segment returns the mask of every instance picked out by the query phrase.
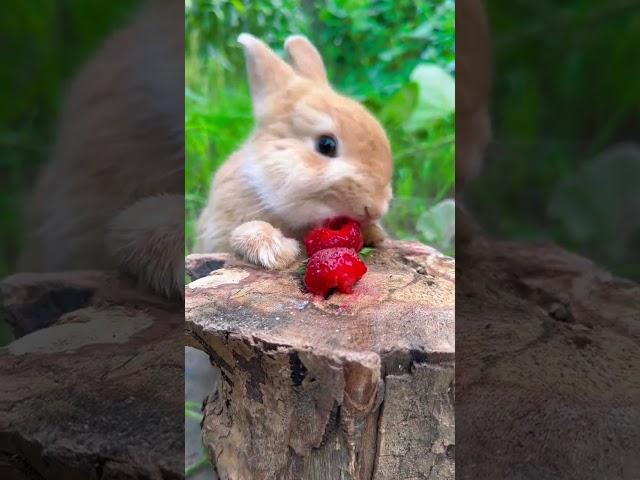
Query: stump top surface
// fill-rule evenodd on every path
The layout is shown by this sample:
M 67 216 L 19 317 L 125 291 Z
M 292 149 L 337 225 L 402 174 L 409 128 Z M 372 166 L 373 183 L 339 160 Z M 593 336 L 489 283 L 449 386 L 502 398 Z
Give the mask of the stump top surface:
M 515 478 L 522 473 L 522 459 L 526 457 L 530 468 L 528 478 L 612 478 L 613 473 L 633 464 L 640 439 L 640 386 L 637 373 L 640 369 L 640 285 L 631 281 L 617 278 L 589 260 L 552 244 L 499 241 L 480 236 L 459 250 L 458 293 L 465 300 L 457 305 L 456 400 L 456 434 L 466 440 L 457 447 L 469 468 L 456 469 L 456 479 Z M 490 447 L 498 443 L 505 446 L 501 455 L 488 455 Z M 603 438 L 615 444 L 615 449 L 603 450 Z M 495 421 L 505 418 L 519 421 Z
M 10 467 L 39 473 L 38 478 L 178 478 L 183 475 L 183 401 L 181 393 L 183 382 L 183 336 L 178 334 L 183 321 L 181 305 L 171 304 L 140 294 L 113 274 L 102 272 L 69 272 L 65 273 L 15 275 L 0 282 L 0 313 L 13 327 L 19 339 L 0 349 L 0 383 L 8 388 L 0 389 L 0 447 L 11 454 Z
M 250 341 L 305 350 L 328 351 L 333 355 L 383 354 L 404 351 L 422 361 L 430 357 L 452 359 L 455 346 L 455 329 L 454 310 L 455 298 L 454 277 L 455 265 L 453 259 L 417 242 L 388 241 L 365 259 L 369 271 L 355 287 L 352 295 L 334 293 L 327 300 L 304 291 L 300 263 L 285 271 L 271 272 L 249 265 L 228 254 L 192 255 L 187 258 L 187 271 L 193 280 L 185 290 L 187 332 L 195 339 L 193 345 L 202 348 L 207 336 L 237 335 Z

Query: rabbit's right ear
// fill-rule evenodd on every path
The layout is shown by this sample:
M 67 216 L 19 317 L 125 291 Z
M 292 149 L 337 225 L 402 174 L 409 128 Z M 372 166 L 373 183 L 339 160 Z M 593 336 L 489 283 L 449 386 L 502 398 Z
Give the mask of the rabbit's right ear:
M 285 48 L 290 62 L 296 71 L 301 75 L 319 83 L 327 84 L 328 82 L 326 70 L 321 55 L 311 42 L 305 37 L 301 35 L 292 35 L 287 38 L 285 42 Z
M 252 35 L 247 33 L 243 33 L 238 36 L 238 41 L 244 48 L 246 62 L 254 108 L 254 113 L 256 117 L 260 117 L 264 112 L 264 101 L 268 96 L 284 86 L 291 77 L 295 76 L 293 69 L 273 52 L 267 45 Z

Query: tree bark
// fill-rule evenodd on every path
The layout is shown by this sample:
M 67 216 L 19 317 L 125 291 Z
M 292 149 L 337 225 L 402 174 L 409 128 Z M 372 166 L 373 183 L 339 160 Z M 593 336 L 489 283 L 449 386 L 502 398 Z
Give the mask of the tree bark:
M 0 282 L 0 315 L 13 326 L 17 339 L 0 351 L 0 479 L 184 479 L 183 434 L 183 305 L 174 305 L 140 293 L 125 280 L 106 272 L 69 272 L 46 274 L 17 274 Z
M 463 480 L 491 480 L 499 478 L 516 478 L 525 480 L 590 479 L 640 479 L 640 381 L 640 286 L 636 283 L 615 277 L 590 261 L 551 244 L 494 241 L 478 235 L 463 248 L 457 248 L 456 323 L 456 427 L 458 463 L 455 476 Z
M 271 273 L 247 265 L 227 255 L 193 255 L 187 258 L 187 270 L 194 280 L 186 287 L 186 326 L 188 343 L 206 352 L 221 373 L 222 383 L 208 398 L 204 407 L 203 440 L 221 480 L 286 479 L 454 479 L 454 260 L 416 242 L 388 242 L 366 259 L 369 270 L 351 295 L 334 294 L 325 300 L 303 292 L 301 274 L 294 268 L 284 272 Z

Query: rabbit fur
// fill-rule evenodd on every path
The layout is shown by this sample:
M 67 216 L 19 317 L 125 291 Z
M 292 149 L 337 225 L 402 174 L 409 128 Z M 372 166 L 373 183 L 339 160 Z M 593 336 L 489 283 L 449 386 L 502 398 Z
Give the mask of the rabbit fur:
M 268 269 L 285 268 L 297 259 L 301 252 L 300 241 L 308 230 L 330 217 L 347 216 L 361 221 L 366 244 L 378 244 L 386 237 L 379 221 L 388 209 L 392 194 L 392 153 L 385 131 L 375 118 L 359 103 L 336 92 L 331 86 L 320 54 L 307 38 L 299 35 L 289 36 L 284 45 L 289 61 L 285 62 L 263 42 L 250 34 L 242 33 L 237 40 L 244 49 L 256 126 L 250 137 L 216 172 L 207 204 L 199 218 L 196 252 L 232 251 L 253 263 Z M 317 141 L 321 135 L 329 135 L 337 141 L 336 156 L 331 158 L 318 152 Z

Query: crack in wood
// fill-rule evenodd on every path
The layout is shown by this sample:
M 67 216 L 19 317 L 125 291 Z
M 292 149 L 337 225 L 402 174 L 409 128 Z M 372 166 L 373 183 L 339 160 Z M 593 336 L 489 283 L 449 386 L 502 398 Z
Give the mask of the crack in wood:
M 406 378 L 403 393 L 391 389 L 395 395 L 408 395 L 419 409 L 417 400 L 425 389 L 434 388 L 424 375 L 414 382 L 423 365 L 453 372 L 452 334 L 453 322 L 448 302 L 453 302 L 454 290 L 449 280 L 453 278 L 454 264 L 435 259 L 438 253 L 418 244 L 398 242 L 376 252 L 370 266 L 369 282 L 363 282 L 350 298 L 333 296 L 328 300 L 301 298 L 298 288 L 302 276 L 293 271 L 264 272 L 246 278 L 240 293 L 235 289 L 187 291 L 186 306 L 194 297 L 198 306 L 187 313 L 188 335 L 200 335 L 193 341 L 215 361 L 212 351 L 227 360 L 229 369 L 222 368 L 220 412 L 215 408 L 213 396 L 205 408 L 203 440 L 217 464 L 221 477 L 229 480 L 275 478 L 282 480 L 313 478 L 320 480 L 394 480 L 428 473 L 428 466 L 415 455 L 424 443 L 419 437 L 423 434 L 410 425 L 394 426 L 388 415 L 411 421 L 399 398 L 388 400 L 388 379 Z M 389 444 L 383 442 L 381 435 L 399 434 L 397 428 L 403 428 L 405 441 L 415 445 L 410 462 L 417 462 L 425 468 L 413 468 L 409 462 L 390 475 L 387 464 L 379 458 L 389 453 Z M 413 297 L 427 317 L 408 324 L 403 319 L 408 303 Z M 438 372 L 439 401 L 450 402 L 449 385 L 444 385 Z M 449 462 L 435 436 L 431 441 L 440 461 Z M 426 412 L 420 422 L 441 422 L 440 418 Z M 229 389 L 232 381 L 247 388 Z M 432 436 L 440 430 L 433 425 L 428 430 Z M 402 299 L 390 298 L 403 289 Z M 289 301 L 294 303 L 295 313 L 288 310 Z M 404 256 L 420 256 L 415 259 L 398 260 Z

